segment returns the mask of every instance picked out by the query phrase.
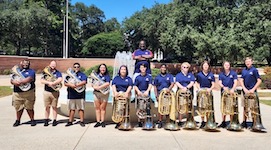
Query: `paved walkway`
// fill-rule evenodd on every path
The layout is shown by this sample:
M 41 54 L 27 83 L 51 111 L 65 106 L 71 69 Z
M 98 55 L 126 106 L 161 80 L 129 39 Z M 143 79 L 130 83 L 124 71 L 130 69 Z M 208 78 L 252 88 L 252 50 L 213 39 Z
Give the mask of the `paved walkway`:
M 112 150 L 117 149 L 129 149 L 133 150 L 144 149 L 148 150 L 152 149 L 163 150 L 167 149 L 172 150 L 182 150 L 229 149 L 255 149 L 268 150 L 270 149 L 271 131 L 271 107 L 263 104 L 260 105 L 261 109 L 263 124 L 267 129 L 267 133 L 255 133 L 246 129 L 242 132 L 231 132 L 224 129 L 220 129 L 220 132 L 208 132 L 201 130 L 191 131 L 183 130 L 172 132 L 162 129 L 158 129 L 154 131 L 144 131 L 139 128 L 127 132 L 114 129 L 115 124 L 109 124 L 104 128 L 93 128 L 94 125 L 93 120 L 88 121 L 86 127 L 82 127 L 78 124 L 70 127 L 64 127 L 67 121 L 67 117 L 58 115 L 59 124 L 55 127 L 50 126 L 46 127 L 43 126 L 44 110 L 42 96 L 43 86 L 37 86 L 35 110 L 35 118 L 38 123 L 36 127 L 31 127 L 28 123 L 29 119 L 25 111 L 21 121 L 23 124 L 15 128 L 11 126 L 15 120 L 15 111 L 11 104 L 11 95 L 0 99 L 0 105 L 2 109 L 0 117 L 0 149 L 6 150 L 17 149 L 23 150 L 38 149 L 44 150 L 53 149 L 77 150 L 86 149 L 108 149 Z M 219 92 L 214 92 L 215 98 L 215 115 L 217 123 L 221 123 L 220 107 L 219 109 L 220 99 Z M 195 120 L 200 122 L 200 117 L 196 116 Z M 2 86 L 4 82 L 0 81 Z M 8 78 L 5 82 L 9 82 Z M 243 117 L 239 116 L 240 120 Z

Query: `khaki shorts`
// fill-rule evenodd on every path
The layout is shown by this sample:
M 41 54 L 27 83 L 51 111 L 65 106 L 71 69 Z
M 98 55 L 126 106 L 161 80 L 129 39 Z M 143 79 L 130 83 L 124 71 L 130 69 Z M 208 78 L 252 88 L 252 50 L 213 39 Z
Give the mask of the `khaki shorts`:
M 32 90 L 24 92 L 14 92 L 12 96 L 12 106 L 14 106 L 16 111 L 19 111 L 25 108 L 25 109 L 29 110 L 33 110 L 34 109 L 35 99 L 36 99 L 35 94 L 35 89 L 32 89 Z
M 109 93 L 105 95 L 100 92 L 94 91 L 93 90 L 94 100 L 94 101 L 99 100 L 106 101 L 107 102 L 109 97 Z
M 71 110 L 84 110 L 85 104 L 85 99 L 69 99 L 68 102 L 68 109 Z
M 44 106 L 46 107 L 48 106 L 57 107 L 59 95 L 59 92 L 51 92 L 45 91 L 43 92 L 44 102 Z

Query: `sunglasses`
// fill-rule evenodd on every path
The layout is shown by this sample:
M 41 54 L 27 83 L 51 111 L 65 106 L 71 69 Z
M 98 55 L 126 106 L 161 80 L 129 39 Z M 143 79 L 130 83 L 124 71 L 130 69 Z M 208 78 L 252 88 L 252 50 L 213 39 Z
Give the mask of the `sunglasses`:
M 74 66 L 74 68 L 80 68 L 80 66 Z
M 182 67 L 185 68 L 190 68 L 188 67 Z

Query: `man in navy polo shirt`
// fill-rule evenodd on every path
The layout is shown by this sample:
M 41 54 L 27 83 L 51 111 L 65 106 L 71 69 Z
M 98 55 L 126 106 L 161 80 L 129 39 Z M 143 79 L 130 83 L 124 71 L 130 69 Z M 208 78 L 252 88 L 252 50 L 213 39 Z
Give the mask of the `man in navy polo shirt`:
M 80 70 L 80 64 L 78 63 L 74 63 L 73 67 L 77 77 L 81 82 L 74 84 L 76 83 L 70 83 L 66 82 L 64 83 L 68 88 L 67 87 L 68 95 L 68 107 L 70 111 L 69 114 L 69 121 L 66 125 L 66 127 L 69 126 L 71 126 L 74 119 L 75 110 L 77 109 L 79 113 L 80 120 L 80 124 L 83 128 L 85 126 L 84 121 L 84 114 L 85 96 L 85 89 L 83 92 L 79 93 L 75 90 L 75 88 L 83 86 L 85 86 L 87 82 L 87 76 L 83 73 Z
M 257 98 L 258 101 L 257 89 L 260 85 L 262 81 L 259 74 L 257 69 L 253 66 L 253 59 L 250 57 L 246 57 L 245 61 L 246 69 L 245 67 L 242 71 L 241 80 L 240 78 L 240 83 L 243 89 L 244 94 L 255 93 Z M 246 113 L 244 110 L 243 118 L 242 127 L 247 128 L 246 119 L 247 119 L 246 114 Z M 244 109 L 245 111 L 246 110 L 245 106 Z
M 166 89 L 168 93 L 171 91 L 174 85 L 173 75 L 172 75 L 169 73 L 167 73 L 167 69 L 166 64 L 162 64 L 160 67 L 160 74 L 158 74 L 155 78 L 153 83 L 155 96 L 158 103 L 159 103 L 158 99 L 160 92 L 164 89 Z M 163 125 L 162 124 L 163 115 L 159 114 L 158 128 L 162 128 Z M 166 116 L 167 118 L 169 117 L 167 116 Z
M 135 87 L 136 96 L 145 97 L 151 96 L 150 95 L 150 91 L 152 87 L 152 76 L 146 73 L 147 68 L 147 64 L 141 64 L 140 69 L 140 73 L 141 71 L 140 75 L 138 75 L 135 79 L 134 87 Z M 138 119 L 138 126 L 141 127 L 142 127 L 142 123 L 140 119 Z
M 146 42 L 143 40 L 141 40 L 139 44 L 139 49 L 138 49 L 133 52 L 133 59 L 136 60 L 135 65 L 135 69 L 134 71 L 133 82 L 137 75 L 138 76 L 140 73 L 140 68 L 141 64 L 146 64 L 147 69 L 146 72 L 147 74 L 151 74 L 150 62 L 150 59 L 154 58 L 153 57 L 153 53 L 149 50 L 146 49 Z
M 231 67 L 229 62 L 227 61 L 226 60 L 223 64 L 223 69 L 224 67 L 223 73 L 222 71 L 219 75 L 219 84 L 221 88 L 221 93 L 223 93 L 225 91 L 229 90 L 230 94 L 234 94 L 235 90 L 237 86 L 237 73 L 235 71 L 231 70 Z M 226 117 L 227 116 L 222 114 L 222 123 L 217 127 L 220 127 L 225 128 L 226 126 L 226 121 L 225 123 Z
M 20 72 L 24 78 L 19 79 L 15 78 L 10 80 L 11 84 L 14 85 L 12 99 L 12 104 L 15 108 L 16 112 L 16 117 L 17 117 L 15 122 L 12 127 L 16 127 L 20 125 L 20 124 L 21 117 L 22 115 L 25 108 L 31 120 L 31 126 L 35 126 L 36 124 L 35 120 L 34 119 L 34 106 L 36 98 L 35 95 L 35 71 L 32 69 L 30 69 L 30 61 L 26 59 L 20 62 Z M 22 86 L 26 84 L 30 84 L 30 87 L 26 92 Z

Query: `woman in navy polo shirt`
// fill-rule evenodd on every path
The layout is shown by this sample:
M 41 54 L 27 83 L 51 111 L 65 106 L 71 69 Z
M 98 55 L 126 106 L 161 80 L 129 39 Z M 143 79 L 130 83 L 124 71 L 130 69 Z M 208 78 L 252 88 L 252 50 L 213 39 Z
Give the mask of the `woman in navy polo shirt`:
M 219 75 L 219 84 L 221 88 L 221 92 L 222 94 L 224 90 L 225 91 L 229 90 L 230 94 L 234 94 L 235 90 L 237 86 L 237 73 L 235 71 L 231 70 L 230 62 L 226 61 L 223 64 L 223 73 L 222 71 Z M 226 128 L 224 127 L 226 127 L 226 123 L 225 121 L 226 117 L 227 116 L 222 114 L 222 122 L 218 127 Z
M 213 93 L 211 93 L 214 87 L 215 81 L 214 75 L 210 70 L 210 65 L 208 61 L 204 61 L 201 65 L 201 69 L 202 71 L 197 74 L 196 81 L 197 84 L 196 85 L 199 90 L 202 89 L 207 89 L 208 93 L 211 94 Z M 206 123 L 204 121 L 204 116 L 201 116 L 201 120 L 202 120 L 200 128 L 203 128 L 204 127 Z
M 104 122 L 105 118 L 107 102 L 108 102 L 109 94 L 110 93 L 104 94 L 99 91 L 99 90 L 107 87 L 110 86 L 110 78 L 107 67 L 105 64 L 100 64 L 98 68 L 96 74 L 97 72 L 98 76 L 105 82 L 101 85 L 92 85 L 92 86 L 94 89 L 93 93 L 94 97 L 95 108 L 96 114 L 96 119 L 97 123 L 94 126 L 95 128 L 101 126 L 104 128 L 106 126 Z
M 132 80 L 128 75 L 128 70 L 127 66 L 123 65 L 122 65 L 119 70 L 118 76 L 115 77 L 112 82 L 112 88 L 114 97 L 117 98 L 119 96 L 119 92 L 124 92 L 124 97 L 130 99 L 131 95 L 131 92 L 133 84 Z M 115 128 L 118 128 L 120 125 L 120 123 L 118 123 Z
M 181 68 L 181 72 L 176 75 L 176 81 L 175 83 L 178 88 L 179 89 L 180 89 L 185 92 L 189 90 L 191 93 L 192 95 L 193 93 L 193 86 L 195 82 L 195 78 L 193 74 L 190 72 L 189 71 L 190 66 L 191 66 L 188 62 L 184 62 L 183 64 L 182 62 Z M 181 126 L 182 124 L 181 119 L 182 121 L 182 114 L 179 114 L 179 118 L 178 122 L 179 121 L 178 125 Z

